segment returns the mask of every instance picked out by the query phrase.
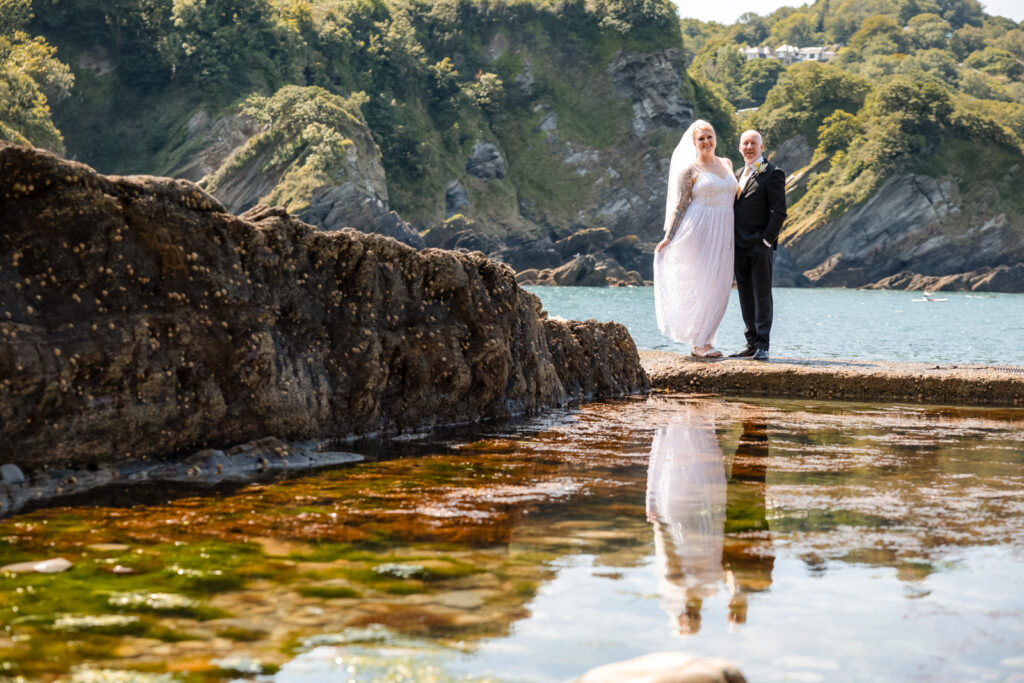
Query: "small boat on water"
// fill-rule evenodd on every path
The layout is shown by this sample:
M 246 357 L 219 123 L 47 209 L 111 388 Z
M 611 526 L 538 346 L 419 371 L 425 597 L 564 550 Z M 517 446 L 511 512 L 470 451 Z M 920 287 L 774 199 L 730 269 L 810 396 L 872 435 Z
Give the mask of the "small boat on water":
M 930 292 L 924 291 L 922 293 L 923 298 L 919 299 L 913 299 L 912 302 L 947 302 L 949 298 L 935 298 Z

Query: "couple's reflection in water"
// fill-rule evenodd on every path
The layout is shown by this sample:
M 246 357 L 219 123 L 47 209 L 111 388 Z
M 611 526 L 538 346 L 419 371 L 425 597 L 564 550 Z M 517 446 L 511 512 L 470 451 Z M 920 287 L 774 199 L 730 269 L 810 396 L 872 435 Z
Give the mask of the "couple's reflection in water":
M 663 608 L 676 620 L 680 636 L 699 632 L 704 601 L 724 589 L 729 590 L 729 626 L 746 622 L 748 594 L 769 589 L 774 558 L 766 515 L 765 480 L 770 454 L 766 421 L 750 408 L 726 420 L 724 407 L 709 403 L 681 404 L 678 416 L 656 430 L 650 454 L 647 489 L 647 515 L 653 526 L 659 587 Z

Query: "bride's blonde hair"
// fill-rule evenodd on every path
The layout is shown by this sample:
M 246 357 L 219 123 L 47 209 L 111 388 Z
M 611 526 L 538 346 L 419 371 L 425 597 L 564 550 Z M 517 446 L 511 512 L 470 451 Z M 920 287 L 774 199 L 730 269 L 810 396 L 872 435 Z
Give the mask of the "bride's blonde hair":
M 704 119 L 698 119 L 693 121 L 689 129 L 691 138 L 695 145 L 696 141 L 695 138 L 697 131 L 705 128 L 710 130 L 717 138 L 717 134 L 712 124 Z

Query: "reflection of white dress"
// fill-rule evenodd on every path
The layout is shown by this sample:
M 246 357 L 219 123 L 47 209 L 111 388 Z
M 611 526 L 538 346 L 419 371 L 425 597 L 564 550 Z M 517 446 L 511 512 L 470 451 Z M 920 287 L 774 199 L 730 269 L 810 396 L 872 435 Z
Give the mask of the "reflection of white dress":
M 697 347 L 714 344 L 718 327 L 726 310 L 733 277 L 734 245 L 733 210 L 737 181 L 730 173 L 722 179 L 710 172 L 701 172 L 692 188 L 692 200 L 671 243 L 655 254 L 654 261 L 655 308 L 660 332 L 673 339 Z
M 723 456 L 712 426 L 695 414 L 685 421 L 658 428 L 652 446 L 649 464 L 647 488 L 647 514 L 654 527 L 656 561 L 663 608 L 674 617 L 686 612 L 687 600 L 714 595 L 723 576 L 722 558 L 726 501 L 726 480 Z

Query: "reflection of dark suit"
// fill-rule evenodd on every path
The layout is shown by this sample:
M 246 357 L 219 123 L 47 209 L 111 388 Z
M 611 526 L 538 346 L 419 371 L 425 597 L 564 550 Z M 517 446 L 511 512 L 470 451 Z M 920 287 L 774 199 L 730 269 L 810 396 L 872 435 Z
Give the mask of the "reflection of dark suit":
M 730 620 L 737 623 L 745 623 L 747 606 L 746 593 L 765 591 L 771 586 L 774 561 L 770 539 L 766 542 L 763 536 L 736 538 L 736 534 L 746 532 L 768 532 L 765 492 L 767 471 L 770 455 L 766 422 L 748 419 L 743 422 L 743 429 L 732 465 L 728 482 L 725 531 L 728 537 L 723 549 L 723 568 L 729 573 L 733 596 L 730 602 Z
M 766 168 L 759 173 L 750 176 L 734 203 L 734 224 L 735 250 L 734 271 L 745 330 L 746 341 L 749 346 L 768 350 L 773 316 L 772 284 L 773 254 L 786 215 L 785 172 L 766 161 Z M 737 171 L 738 180 L 742 175 L 744 166 Z M 765 246 L 763 239 L 773 246 Z

